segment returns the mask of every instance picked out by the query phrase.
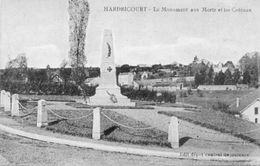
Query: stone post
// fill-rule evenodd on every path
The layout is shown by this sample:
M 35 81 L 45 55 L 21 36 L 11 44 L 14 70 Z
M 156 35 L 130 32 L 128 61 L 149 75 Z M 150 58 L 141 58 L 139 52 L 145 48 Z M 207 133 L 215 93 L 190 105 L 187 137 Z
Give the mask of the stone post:
M 0 107 L 4 107 L 5 101 L 4 103 L 5 95 L 5 91 L 3 90 L 1 90 L 0 101 Z
M 13 96 L 12 94 L 12 103 L 11 112 L 11 116 L 20 116 L 19 107 L 19 98 L 18 94 L 14 94 Z
M 92 137 L 94 139 L 99 140 L 101 136 L 101 132 L 100 117 L 100 113 L 101 109 L 102 108 L 98 107 L 94 109 L 93 112 L 93 122 Z
M 7 112 L 11 111 L 11 96 L 10 92 L 6 92 L 5 95 L 5 102 L 4 111 Z
M 49 125 L 48 124 L 48 118 L 47 111 L 45 107 L 46 105 L 46 101 L 44 100 L 39 100 L 38 102 L 37 117 L 37 127 L 41 127 Z
M 240 98 L 238 96 L 236 99 L 236 107 L 238 108 L 240 105 Z
M 168 131 L 168 142 L 172 143 L 171 144 L 171 147 L 174 148 L 179 148 L 179 138 L 178 123 L 178 118 L 173 116 L 172 116 L 170 120 L 170 123 Z

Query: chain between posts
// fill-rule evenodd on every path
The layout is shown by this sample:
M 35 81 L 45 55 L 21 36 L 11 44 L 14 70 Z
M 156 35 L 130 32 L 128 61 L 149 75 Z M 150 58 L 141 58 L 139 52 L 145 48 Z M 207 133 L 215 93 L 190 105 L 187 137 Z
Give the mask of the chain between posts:
M 37 106 L 36 106 L 33 108 L 29 109 L 25 107 L 19 102 L 18 101 L 19 106 L 24 110 L 32 110 L 32 111 L 24 115 L 19 116 L 17 116 L 22 118 L 32 114 L 33 113 L 37 110 Z
M 101 113 L 102 115 L 112 122 L 116 124 L 125 128 L 136 130 L 144 130 L 153 129 L 157 127 L 149 126 L 151 127 L 138 128 L 125 125 L 118 122 L 112 119 L 104 113 L 102 111 Z
M 62 116 L 56 113 L 52 110 L 50 108 L 46 107 L 46 108 L 50 113 L 59 118 L 66 120 L 78 120 L 89 117 L 90 116 L 94 113 L 92 112 L 85 116 L 74 118 L 70 118 Z

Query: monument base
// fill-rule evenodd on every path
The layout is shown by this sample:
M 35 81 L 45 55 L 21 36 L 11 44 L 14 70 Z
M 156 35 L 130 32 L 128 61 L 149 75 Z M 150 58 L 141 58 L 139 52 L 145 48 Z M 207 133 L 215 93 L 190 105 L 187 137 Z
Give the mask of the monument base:
M 89 102 L 88 104 L 91 105 L 108 106 L 136 106 L 136 104 L 135 103 L 130 101 L 127 97 L 122 95 L 120 91 L 120 88 L 116 86 L 117 87 L 106 87 L 102 86 L 104 87 L 97 87 L 96 89 L 96 93 L 94 96 L 90 97 Z

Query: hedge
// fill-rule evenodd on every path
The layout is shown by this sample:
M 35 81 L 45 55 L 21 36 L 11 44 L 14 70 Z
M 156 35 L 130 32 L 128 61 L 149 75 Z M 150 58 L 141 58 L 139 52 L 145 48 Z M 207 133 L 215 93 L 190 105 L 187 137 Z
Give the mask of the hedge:
M 80 90 L 77 85 L 70 83 L 66 84 L 54 83 L 37 83 L 39 84 L 33 83 L 13 82 L 2 82 L 2 83 L 0 86 L 1 89 L 4 89 L 11 92 L 12 93 L 25 94 L 29 94 L 48 95 L 84 95 L 91 96 L 95 94 L 95 87 L 91 87 L 86 85 L 81 86 L 83 90 L 83 91 Z
M 83 85 L 80 87 L 84 90 L 81 90 L 77 85 L 70 83 L 65 84 L 57 83 L 33 83 L 27 82 L 29 83 L 19 82 L 11 82 L 7 81 L 9 82 L 2 82 L 0 85 L 0 89 L 4 89 L 11 92 L 12 93 L 24 94 L 49 95 L 71 95 L 94 96 L 96 87 L 86 86 L 88 85 Z M 163 92 L 159 93 L 154 91 L 144 90 L 135 90 L 131 88 L 127 88 L 121 87 L 121 93 L 129 98 L 133 100 L 140 100 L 147 101 L 164 102 L 175 103 L 176 101 L 176 94 L 171 92 Z

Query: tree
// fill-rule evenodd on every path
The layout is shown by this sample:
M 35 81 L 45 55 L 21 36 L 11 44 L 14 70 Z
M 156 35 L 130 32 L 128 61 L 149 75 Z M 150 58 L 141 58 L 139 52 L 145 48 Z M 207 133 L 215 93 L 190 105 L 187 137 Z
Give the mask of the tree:
M 231 72 L 228 68 L 225 72 L 225 79 L 224 84 L 226 85 L 230 85 L 234 84 Z
M 205 81 L 205 74 L 197 72 L 195 75 L 195 84 L 196 86 L 201 85 L 203 85 Z
M 260 60 L 260 56 L 259 52 L 251 52 L 253 53 L 248 53 L 243 56 L 239 61 L 239 65 L 241 72 L 242 70 L 243 75 L 245 74 L 246 77 L 245 80 L 243 78 L 243 82 L 251 83 L 249 84 L 252 86 L 256 86 L 258 84 L 259 78 Z M 248 79 L 250 76 L 250 82 Z
M 212 64 L 208 70 L 205 80 L 205 83 L 209 85 L 211 85 L 213 82 L 213 78 L 214 70 Z
M 217 73 L 214 79 L 214 84 L 217 85 L 223 85 L 225 81 L 225 75 L 222 71 L 222 70 L 218 73 Z
M 61 64 L 60 67 L 60 75 L 63 79 L 64 80 L 64 84 L 66 85 L 70 78 L 71 74 L 71 68 L 66 68 L 66 67 L 68 64 L 68 62 L 64 59 Z
M 25 80 L 27 76 L 27 58 L 25 54 L 26 53 L 20 53 L 22 54 L 18 54 L 17 57 L 11 60 L 7 63 L 5 73 L 6 77 L 4 78 L 11 80 Z
M 85 79 L 86 75 L 84 67 L 84 65 L 86 62 L 86 58 L 84 52 L 85 47 L 86 29 L 88 21 L 89 13 L 89 5 L 87 0 L 69 0 L 69 6 L 68 10 L 69 14 L 69 26 L 70 32 L 69 36 L 70 48 L 69 55 L 71 63 L 72 71 L 72 78 L 79 86 Z
M 130 66 L 127 64 L 125 64 L 121 66 L 120 69 L 120 73 L 130 72 Z
M 233 80 L 234 84 L 238 84 L 240 80 L 240 73 L 238 69 L 235 69 L 235 70 L 232 76 L 233 78 Z
M 246 70 L 243 74 L 243 84 L 250 84 L 251 79 L 250 74 L 248 70 Z

